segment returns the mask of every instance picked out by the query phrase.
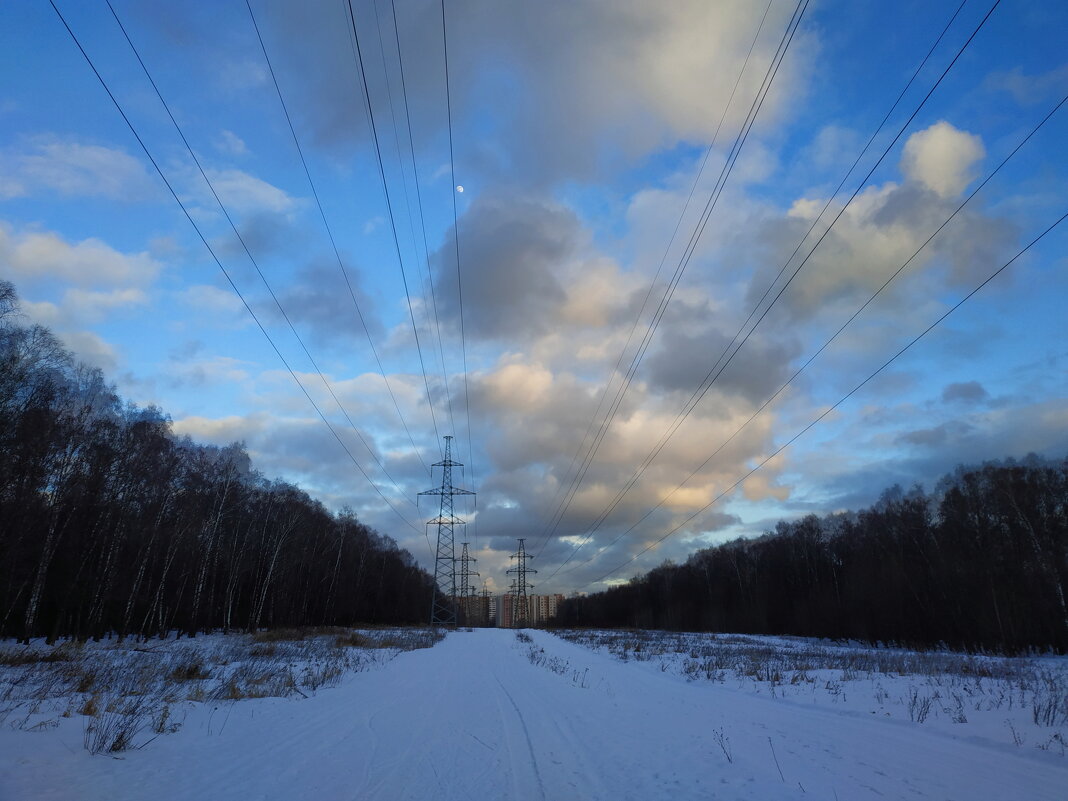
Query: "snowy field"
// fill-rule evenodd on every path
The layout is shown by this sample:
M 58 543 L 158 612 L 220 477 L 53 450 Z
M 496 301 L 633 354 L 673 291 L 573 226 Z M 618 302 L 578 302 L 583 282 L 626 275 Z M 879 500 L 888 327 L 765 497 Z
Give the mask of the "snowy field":
M 429 649 L 374 648 L 356 638 L 351 645 L 327 634 L 310 640 L 249 643 L 237 650 L 220 636 L 166 643 L 171 682 L 195 700 L 173 698 L 162 726 L 150 715 L 128 750 L 90 754 L 87 733 L 102 715 L 83 714 L 93 687 L 53 686 L 45 700 L 35 681 L 64 659 L 2 668 L 9 710 L 0 729 L 0 799 L 170 800 L 239 799 L 436 799 L 761 799 L 1059 799 L 1068 798 L 1068 762 L 1054 735 L 1064 736 L 1063 659 L 1006 660 L 864 649 L 794 640 L 600 632 L 567 634 L 575 643 L 541 631 L 478 630 L 452 633 Z M 136 676 L 135 660 L 156 655 L 97 643 L 102 671 L 118 662 L 122 675 Z M 1042 720 L 1042 680 L 1061 695 L 1051 725 Z M 259 697 L 277 687 L 286 697 Z
M 951 736 L 981 737 L 993 744 L 1038 749 L 1064 757 L 1068 754 L 1068 659 L 1061 657 L 1008 658 L 941 651 L 919 652 L 893 648 L 878 648 L 803 638 L 634 631 L 561 631 L 559 636 L 629 662 L 647 663 L 652 669 L 696 681 L 710 681 L 741 692 L 811 706 L 823 706 L 837 711 L 921 724 Z

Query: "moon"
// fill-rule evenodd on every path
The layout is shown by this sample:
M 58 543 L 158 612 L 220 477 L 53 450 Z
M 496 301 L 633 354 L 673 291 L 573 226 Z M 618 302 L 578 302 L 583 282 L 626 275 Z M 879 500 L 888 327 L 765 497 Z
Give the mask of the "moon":
M 456 191 L 459 193 L 463 193 L 464 192 L 464 188 L 461 184 L 456 187 Z

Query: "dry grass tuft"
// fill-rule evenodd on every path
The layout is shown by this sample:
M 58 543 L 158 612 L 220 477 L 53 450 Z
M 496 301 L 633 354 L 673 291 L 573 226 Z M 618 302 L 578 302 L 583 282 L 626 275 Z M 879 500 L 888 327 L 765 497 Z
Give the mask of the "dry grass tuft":
M 357 630 L 340 627 L 309 627 L 267 630 L 253 635 L 240 634 L 199 638 L 195 643 L 166 638 L 149 648 L 133 642 L 18 646 L 0 643 L 0 722 L 22 730 L 51 728 L 76 714 L 84 718 L 84 745 L 92 754 L 111 753 L 142 746 L 157 735 L 178 730 L 184 704 L 211 701 L 236 701 L 249 698 L 307 696 L 322 688 L 338 685 L 346 675 L 385 663 L 401 651 L 433 646 L 444 635 L 428 629 L 391 629 Z

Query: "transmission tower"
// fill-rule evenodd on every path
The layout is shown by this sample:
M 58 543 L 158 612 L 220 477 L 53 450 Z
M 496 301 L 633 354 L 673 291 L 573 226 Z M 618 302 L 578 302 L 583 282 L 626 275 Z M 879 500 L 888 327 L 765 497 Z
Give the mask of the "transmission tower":
M 487 586 L 483 582 L 483 588 L 479 595 L 479 605 L 481 624 L 488 627 L 494 625 L 494 619 L 490 614 L 490 592 Z
M 463 542 L 461 556 L 459 562 L 461 566 L 458 592 L 460 615 L 459 624 L 464 625 L 471 625 L 471 609 L 474 596 L 474 589 L 471 585 L 470 576 L 479 576 L 478 572 L 470 570 L 469 564 L 478 560 L 469 556 L 468 547 L 468 542 Z
M 425 491 L 418 494 L 440 496 L 440 509 L 437 517 L 427 521 L 427 525 L 437 525 L 437 543 L 434 574 L 436 591 L 432 602 L 431 625 L 455 625 L 457 617 L 456 602 L 457 591 L 455 569 L 454 530 L 457 525 L 464 525 L 464 520 L 455 516 L 453 498 L 459 495 L 476 495 L 471 491 L 454 487 L 452 483 L 452 468 L 463 464 L 451 460 L 451 441 L 453 437 L 446 435 L 444 460 L 431 466 L 442 468 L 442 482 L 440 488 Z
M 527 589 L 534 586 L 527 583 L 527 573 L 537 574 L 536 570 L 527 567 L 526 561 L 531 558 L 525 551 L 525 538 L 518 538 L 518 552 L 510 557 L 517 560 L 516 567 L 508 569 L 507 574 L 516 574 L 511 586 L 513 607 L 512 624 L 514 628 L 522 628 L 528 626 L 528 602 Z

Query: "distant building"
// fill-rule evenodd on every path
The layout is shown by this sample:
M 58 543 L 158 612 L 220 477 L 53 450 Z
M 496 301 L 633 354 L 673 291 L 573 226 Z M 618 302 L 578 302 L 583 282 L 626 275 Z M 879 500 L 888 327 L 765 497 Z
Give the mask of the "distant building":
M 513 599 L 511 594 L 504 594 L 496 597 L 496 621 L 498 627 L 508 628 L 512 627 L 513 609 Z
M 551 595 L 527 595 L 526 625 L 533 626 L 544 625 L 556 616 L 560 605 L 565 598 L 561 593 Z M 514 627 L 515 611 L 515 597 L 511 594 L 503 594 L 495 598 L 496 606 L 496 619 L 498 627 L 507 628 Z
M 495 626 L 495 616 L 496 599 L 490 596 L 473 595 L 463 598 L 457 598 L 458 623 L 462 626 L 476 627 Z

